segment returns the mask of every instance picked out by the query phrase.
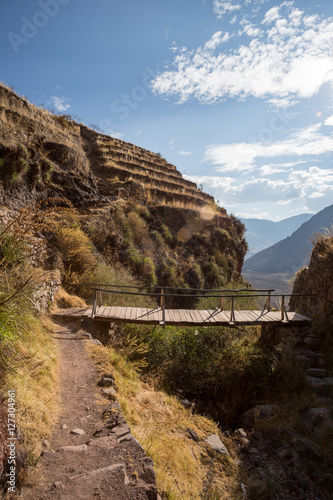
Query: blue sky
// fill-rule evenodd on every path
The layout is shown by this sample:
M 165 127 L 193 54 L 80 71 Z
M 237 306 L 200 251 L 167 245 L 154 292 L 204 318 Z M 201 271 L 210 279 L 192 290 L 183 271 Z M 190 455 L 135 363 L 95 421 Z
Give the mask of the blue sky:
M 277 1 L 273 0 L 130 0 L 12 0 L 1 4 L 0 31 L 0 79 L 36 104 L 41 104 L 58 112 L 68 113 L 88 125 L 95 124 L 107 133 L 161 154 L 186 176 L 215 196 L 219 203 L 237 216 L 265 218 L 277 220 L 304 212 L 316 212 L 333 203 L 333 2 L 314 0 Z

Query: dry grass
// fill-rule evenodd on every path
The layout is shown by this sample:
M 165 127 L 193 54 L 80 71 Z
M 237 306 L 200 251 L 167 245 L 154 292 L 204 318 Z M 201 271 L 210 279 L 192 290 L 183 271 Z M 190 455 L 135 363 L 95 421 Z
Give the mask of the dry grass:
M 50 310 L 51 313 L 56 313 L 59 309 L 76 308 L 84 308 L 88 307 L 86 303 L 82 298 L 75 295 L 72 295 L 68 293 L 61 287 L 55 296 L 55 301 Z
M 51 334 L 55 325 L 48 319 L 40 320 L 28 314 L 24 319 L 25 330 L 15 344 L 16 357 L 11 360 L 14 369 L 6 375 L 5 390 L 15 389 L 18 410 L 17 417 L 17 425 L 23 438 L 23 445 L 27 449 L 30 466 L 35 462 L 41 451 L 41 443 L 43 439 L 49 438 L 53 427 L 60 411 L 60 404 L 58 370 L 58 351 Z
M 219 434 L 218 428 L 212 420 L 192 413 L 191 409 L 185 409 L 176 398 L 156 390 L 147 384 L 142 382 L 131 364 L 122 356 L 111 348 L 95 345 L 87 341 L 85 345 L 88 352 L 96 364 L 100 373 L 112 372 L 115 376 L 119 391 L 119 400 L 124 414 L 131 428 L 132 433 L 142 444 L 148 456 L 153 459 L 159 487 L 162 497 L 166 499 L 234 499 L 243 498 L 240 483 L 240 472 L 235 449 L 232 440 L 222 437 L 223 441 L 231 453 L 231 457 L 223 457 L 211 452 L 204 441 L 210 434 Z M 198 443 L 189 438 L 187 428 L 194 430 L 198 435 L 200 439 Z

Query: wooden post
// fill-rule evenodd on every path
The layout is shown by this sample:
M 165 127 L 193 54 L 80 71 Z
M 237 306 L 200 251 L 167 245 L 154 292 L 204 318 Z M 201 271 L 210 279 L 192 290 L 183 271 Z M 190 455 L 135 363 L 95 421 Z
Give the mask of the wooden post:
M 102 305 L 102 292 L 100 289 L 98 292 L 98 304 L 100 308 Z
M 268 293 L 267 306 L 267 311 L 269 312 L 271 308 L 271 292 L 269 289 Z
M 95 315 L 96 306 L 97 300 L 97 290 L 95 290 L 95 294 L 92 310 L 91 319 L 94 319 Z
M 281 318 L 282 322 L 284 319 L 285 307 L 284 303 L 285 301 L 285 297 L 286 296 L 282 295 L 281 308 Z
M 234 305 L 234 296 L 232 296 L 231 309 L 231 313 L 230 322 L 235 322 L 235 318 Z
M 220 310 L 223 311 L 223 309 L 224 295 L 222 291 L 222 295 L 220 301 Z
M 160 323 L 163 328 L 164 328 L 166 323 L 165 322 L 165 301 L 164 290 L 162 287 L 161 292 L 160 306 L 162 310 L 162 321 Z

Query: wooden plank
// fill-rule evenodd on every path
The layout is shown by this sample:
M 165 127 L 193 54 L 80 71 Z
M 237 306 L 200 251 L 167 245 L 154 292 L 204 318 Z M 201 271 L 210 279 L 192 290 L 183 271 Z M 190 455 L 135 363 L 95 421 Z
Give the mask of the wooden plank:
M 192 324 L 196 326 L 198 322 L 198 317 L 195 310 L 192 310 L 188 309 L 187 312 L 188 317 L 192 319 L 191 320 Z M 200 321 L 199 322 L 200 324 Z
M 183 322 L 182 321 L 182 317 L 180 313 L 181 310 L 174 309 L 173 312 L 175 317 L 175 321 L 177 321 L 179 323 Z
M 244 318 L 243 320 L 244 322 L 248 322 L 252 323 L 253 322 L 257 322 L 259 319 L 260 321 L 260 315 L 256 314 L 252 314 L 252 312 L 250 311 L 242 311 L 241 314 Z
M 236 323 L 230 322 L 231 312 L 218 309 L 214 310 L 174 309 L 165 309 L 165 323 L 183 325 L 204 325 L 251 324 L 263 324 L 273 322 L 277 322 L 282 323 L 281 318 L 281 311 L 259 311 L 261 310 L 247 311 L 243 310 L 235 311 L 235 317 Z M 129 307 L 109 306 L 101 306 L 96 308 L 96 319 L 106 320 L 111 319 L 125 322 L 150 323 L 155 324 L 162 321 L 162 310 L 158 307 L 153 309 Z M 298 313 L 288 311 L 288 316 L 289 322 L 310 322 L 311 319 Z M 91 314 L 91 308 L 83 311 L 86 314 Z M 285 320 L 283 324 L 289 323 Z
M 193 310 L 188 310 L 188 312 L 191 318 L 194 325 L 198 323 L 201 323 L 200 316 L 201 315 L 197 314 L 197 311 Z
M 246 315 L 247 311 L 235 311 L 235 321 L 238 322 L 242 323 L 246 323 L 250 321 L 251 321 L 251 319 L 247 314 Z
M 214 311 L 210 310 L 206 310 L 206 323 L 216 323 L 216 320 L 213 315 Z
M 260 311 L 249 311 L 248 318 L 249 316 L 250 321 L 252 321 L 256 323 L 259 323 L 266 322 L 267 319 L 266 312 Z
M 111 316 L 115 319 L 120 319 L 120 313 L 122 308 L 120 306 L 116 306 L 113 310 L 112 306 L 110 309 L 110 316 L 113 315 Z
M 209 312 L 206 310 L 199 310 L 199 317 L 201 316 L 203 323 L 203 324 L 207 325 L 205 324 L 210 324 L 210 322 L 208 318 L 209 316 Z
M 166 322 L 171 323 L 171 324 L 176 322 L 175 314 L 173 309 L 166 309 L 165 314 L 166 312 Z
M 197 310 L 195 312 L 197 322 L 200 323 L 204 323 L 206 319 L 206 315 L 204 310 Z M 203 312 L 204 311 L 204 314 Z
M 269 318 L 267 312 L 257 311 L 253 311 L 257 316 L 257 322 L 261 323 L 265 323 L 273 321 L 275 321 L 275 317 Z
M 133 308 L 129 307 L 128 306 L 125 310 L 125 317 L 124 319 L 128 321 L 132 320 L 131 319 L 132 313 Z
M 132 321 L 136 319 L 136 313 L 137 315 L 136 310 L 138 308 L 130 307 L 132 308 L 128 308 L 128 315 L 129 321 Z
M 180 309 L 182 310 L 176 310 L 176 315 L 180 316 L 179 317 L 180 324 L 181 323 L 187 324 L 185 323 L 189 322 L 187 321 L 187 317 L 184 309 Z
M 126 318 L 127 311 L 127 307 L 121 307 L 119 313 L 119 317 L 121 320 L 125 320 Z
M 290 315 L 291 322 L 292 321 L 300 321 L 311 322 L 312 320 L 306 316 L 299 314 L 301 313 L 293 312 L 288 312 L 288 316 Z
M 219 310 L 219 311 L 215 318 L 216 318 L 216 322 L 220 324 L 220 323 L 224 324 L 228 324 L 229 323 L 230 315 L 231 314 L 230 311 L 223 311 Z
M 258 321 L 259 318 L 261 314 L 261 311 L 246 311 L 248 312 L 248 316 L 250 321 Z
M 106 308 L 106 306 L 101 306 L 96 308 L 96 314 L 94 315 L 102 317 L 104 312 Z
M 180 310 L 182 318 L 183 318 L 182 321 L 183 322 L 186 324 L 190 324 L 193 323 L 192 317 L 189 311 L 190 310 L 183 309 L 181 310 Z
M 160 307 L 150 311 L 149 316 L 150 319 L 155 322 L 159 322 L 162 321 L 162 311 Z
M 104 318 L 102 317 L 108 317 L 110 312 L 110 307 L 104 306 L 106 307 L 101 307 L 99 308 L 99 312 L 98 317 Z
M 155 310 L 150 308 L 149 308 L 147 309 L 146 310 L 146 317 L 147 321 L 153 321 L 154 316 L 155 312 Z
M 271 321 L 273 322 L 280 321 L 281 319 L 281 311 L 272 311 L 270 312 L 265 314 L 265 317 Z
M 111 318 L 118 319 L 120 318 L 120 314 L 121 308 L 120 306 L 116 306 L 114 307 L 110 307 L 108 313 L 109 311 L 109 317 Z
M 148 309 L 146 308 L 138 308 L 137 319 L 143 321 L 148 319 Z
M 209 324 L 209 321 L 207 321 L 208 314 L 207 310 L 202 310 L 202 309 L 197 311 L 198 315 L 198 319 L 199 321 L 201 317 L 201 320 L 202 324 L 206 324 L 208 322 Z
M 104 307 L 97 306 L 95 309 L 95 316 L 100 316 L 102 311 L 104 308 Z

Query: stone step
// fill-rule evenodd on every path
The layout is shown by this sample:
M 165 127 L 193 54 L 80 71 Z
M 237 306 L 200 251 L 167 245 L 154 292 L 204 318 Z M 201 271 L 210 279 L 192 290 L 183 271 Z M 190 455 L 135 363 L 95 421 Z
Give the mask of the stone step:
M 326 369 L 316 368 L 310 368 L 306 370 L 306 375 L 317 378 L 323 378 L 327 377 L 327 373 Z
M 307 375 L 307 379 L 309 383 L 314 390 L 318 392 L 324 392 L 328 389 L 329 389 L 333 388 L 333 377 L 327 377 L 319 378 Z

